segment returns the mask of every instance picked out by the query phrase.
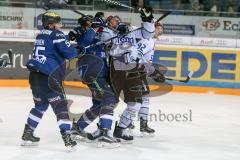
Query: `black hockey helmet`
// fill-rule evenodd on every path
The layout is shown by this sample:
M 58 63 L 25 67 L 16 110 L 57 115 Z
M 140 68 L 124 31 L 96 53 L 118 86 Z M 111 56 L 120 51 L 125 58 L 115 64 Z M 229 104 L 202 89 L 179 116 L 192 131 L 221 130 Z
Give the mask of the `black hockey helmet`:
M 78 24 L 82 26 L 86 26 L 87 25 L 91 22 L 92 18 L 92 16 L 88 15 L 84 16 L 80 16 L 78 19 Z
M 104 12 L 98 12 L 96 13 L 94 18 L 100 18 L 104 19 Z
M 126 23 L 121 22 L 121 24 L 120 22 L 118 26 L 117 27 L 118 32 L 119 30 L 119 34 L 124 34 L 128 32 L 129 30 L 129 28 Z
M 61 18 L 60 15 L 55 12 L 49 11 L 48 11 L 43 14 L 42 15 L 42 25 L 44 28 L 48 26 L 48 24 L 52 24 L 59 23 L 61 22 Z

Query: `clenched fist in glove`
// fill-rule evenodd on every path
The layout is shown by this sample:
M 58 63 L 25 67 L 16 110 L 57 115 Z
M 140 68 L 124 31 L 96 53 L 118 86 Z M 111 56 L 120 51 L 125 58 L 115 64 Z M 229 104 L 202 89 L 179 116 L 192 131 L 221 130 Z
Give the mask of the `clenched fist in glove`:
M 79 44 L 76 48 L 78 53 L 78 55 L 82 55 L 86 53 L 86 50 L 84 46 L 80 45 Z
M 160 83 L 164 83 L 166 79 L 165 78 L 164 76 L 159 70 L 155 69 L 153 73 L 151 74 L 150 75 L 151 78 L 156 82 Z
M 151 23 L 154 17 L 153 18 L 152 12 L 153 12 L 151 7 L 143 7 L 145 8 L 140 8 L 139 11 L 141 15 L 140 15 L 143 22 L 150 22 Z

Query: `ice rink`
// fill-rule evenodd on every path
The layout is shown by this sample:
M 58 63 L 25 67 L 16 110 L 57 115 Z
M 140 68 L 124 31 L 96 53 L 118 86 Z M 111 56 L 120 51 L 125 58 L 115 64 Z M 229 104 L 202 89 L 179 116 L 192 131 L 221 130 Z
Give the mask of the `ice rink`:
M 29 88 L 0 88 L 1 105 L 0 112 L 0 160 L 58 160 L 90 160 L 94 159 L 101 160 L 240 160 L 240 96 L 232 96 L 208 94 L 172 93 L 160 96 L 154 97 L 150 99 L 151 105 L 150 113 L 156 114 L 151 117 L 155 120 L 150 123 L 150 126 L 157 130 L 154 137 L 146 137 L 144 138 L 137 136 L 132 144 L 122 144 L 120 148 L 110 149 L 97 148 L 94 144 L 88 144 L 84 142 L 78 144 L 77 151 L 68 153 L 64 150 L 63 143 L 59 133 L 56 120 L 51 108 L 46 112 L 35 133 L 41 138 L 39 146 L 33 147 L 20 147 L 20 140 L 28 114 L 33 104 L 31 92 Z M 76 95 L 68 95 L 67 97 L 75 101 L 72 108 L 73 112 L 80 112 L 91 106 L 91 101 L 89 97 Z M 116 110 L 116 120 L 126 105 L 121 102 Z M 185 115 L 185 119 L 172 120 L 172 115 Z M 161 120 L 159 113 L 168 115 L 169 120 Z M 93 131 L 96 127 L 95 123 L 88 127 L 87 131 Z M 136 122 L 137 128 L 134 133 L 138 136 L 138 122 Z

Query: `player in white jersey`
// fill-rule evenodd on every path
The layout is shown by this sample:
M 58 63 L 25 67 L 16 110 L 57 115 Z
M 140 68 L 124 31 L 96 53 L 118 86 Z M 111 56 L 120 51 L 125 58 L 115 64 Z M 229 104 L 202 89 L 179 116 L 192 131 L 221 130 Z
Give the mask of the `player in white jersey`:
M 106 27 L 103 27 L 103 31 L 101 33 L 101 41 L 105 41 L 117 35 L 118 33 L 117 28 L 121 20 L 118 15 L 117 17 L 116 15 L 114 16 L 110 15 L 112 16 L 109 16 L 106 20 Z
M 155 43 L 156 39 L 158 39 L 162 31 L 162 27 L 160 23 L 158 22 L 159 23 L 155 23 L 155 33 L 154 38 L 146 39 L 142 39 L 142 40 L 138 42 L 138 52 L 141 57 L 142 57 L 139 62 L 140 64 L 140 70 L 143 69 L 143 73 L 141 77 L 143 85 L 143 89 L 142 104 L 139 111 L 140 125 L 140 132 L 143 134 L 147 133 L 148 134 L 152 134 L 156 131 L 148 126 L 149 104 L 150 106 L 149 99 L 149 94 L 150 92 L 147 80 L 147 75 L 151 74 L 152 70 L 153 70 L 152 66 L 154 53 L 155 49 Z M 166 81 L 165 80 L 163 76 L 162 82 Z M 142 66 L 143 64 L 144 66 L 144 67 Z
M 127 58 L 131 63 L 130 67 L 132 73 L 129 74 L 131 78 L 134 77 L 134 81 L 130 80 L 131 81 L 125 80 L 131 84 L 127 86 L 133 87 L 132 86 L 131 82 L 137 85 L 139 85 L 138 89 L 141 90 L 141 95 L 139 94 L 140 98 L 138 97 L 137 101 L 135 101 L 139 103 L 134 103 L 126 101 L 126 96 L 124 101 L 127 103 L 127 107 L 121 116 L 120 121 L 118 126 L 116 126 L 115 131 L 121 129 L 124 131 L 123 134 L 124 136 L 120 139 L 130 140 L 129 136 L 133 139 L 132 135 L 128 133 L 128 128 L 132 128 L 132 122 L 134 118 L 136 113 L 139 112 L 140 120 L 140 131 L 147 133 L 154 133 L 154 130 L 148 127 L 147 122 L 148 115 L 149 109 L 149 99 L 147 95 L 149 94 L 149 89 L 147 81 L 147 75 L 151 77 L 158 82 L 164 82 L 165 80 L 164 76 L 160 72 L 159 70 L 155 69 L 152 64 L 153 57 L 154 51 L 154 40 L 152 37 L 154 33 L 159 33 L 159 26 L 157 26 L 157 31 L 155 31 L 155 27 L 148 26 L 146 27 L 146 22 L 143 26 L 149 30 L 149 34 L 142 32 L 142 38 L 138 42 L 136 46 L 131 46 L 131 51 Z M 116 54 L 123 50 L 122 48 L 118 47 L 118 51 L 114 50 Z M 123 68 L 130 65 L 118 65 Z M 133 62 L 136 60 L 136 56 L 140 60 Z M 119 135 L 114 134 L 117 139 Z M 129 135 L 127 139 L 125 135 Z M 132 71 L 137 68 L 137 71 Z M 139 93 L 135 91 L 134 94 Z
M 110 54 L 112 58 L 110 70 L 110 77 L 112 84 L 117 96 L 119 96 L 121 91 L 123 91 L 124 97 L 124 102 L 127 103 L 127 107 L 121 116 L 119 124 L 116 123 L 114 133 L 114 137 L 123 140 L 129 141 L 133 140 L 133 136 L 129 135 L 127 131 L 132 121 L 138 112 L 141 106 L 142 100 L 142 90 L 141 92 L 142 82 L 138 70 L 138 58 L 137 45 L 137 41 L 143 39 L 143 38 L 148 39 L 152 37 L 155 29 L 153 21 L 152 22 L 153 18 L 151 10 L 145 8 L 140 11 L 141 13 L 141 17 L 144 23 L 142 28 L 134 31 L 126 35 L 125 33 L 129 31 L 129 27 L 122 23 L 118 26 L 117 30 L 119 31 L 120 36 L 112 41 L 112 47 L 110 51 Z

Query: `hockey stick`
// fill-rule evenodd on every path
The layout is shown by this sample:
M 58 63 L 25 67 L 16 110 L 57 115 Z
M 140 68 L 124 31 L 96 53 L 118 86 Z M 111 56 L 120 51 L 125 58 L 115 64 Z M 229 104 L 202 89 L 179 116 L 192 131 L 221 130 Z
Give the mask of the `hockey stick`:
M 175 79 L 169 78 L 166 77 L 166 80 L 175 81 L 186 83 L 188 83 L 192 76 L 193 76 L 194 72 L 195 71 L 190 71 L 186 79 L 184 80 Z
M 104 44 L 110 42 L 108 41 L 112 41 L 112 40 L 121 36 L 125 36 L 129 34 L 138 30 L 142 29 L 144 27 L 141 27 L 137 28 L 133 30 L 132 30 L 120 35 L 117 35 L 108 39 L 104 41 L 101 41 L 91 45 L 85 47 L 85 49 L 92 47 L 96 47 L 96 46 Z M 158 22 L 166 17 L 170 14 L 171 14 L 171 11 L 170 11 L 168 12 L 167 12 L 164 14 L 157 20 Z
M 172 13 L 173 12 L 169 11 L 165 13 L 159 18 L 157 20 L 155 23 L 157 23 Z
M 136 9 L 132 7 L 119 2 L 118 2 L 111 0 L 101 0 L 104 2 L 115 5 L 119 6 L 130 9 L 134 10 Z
M 79 11 L 72 8 L 68 5 L 66 0 L 63 1 L 67 4 L 64 5 L 69 9 L 78 14 L 84 17 L 86 17 L 92 20 L 92 18 L 85 14 Z M 106 25 L 103 27 L 106 27 L 115 32 L 118 33 L 118 31 Z
M 186 79 L 184 80 L 175 79 L 171 78 L 165 77 L 166 80 L 175 81 L 186 83 L 188 83 L 192 76 L 193 76 L 194 72 L 195 71 L 190 71 Z M 144 63 L 153 63 L 151 62 L 145 58 L 142 52 L 138 52 L 141 53 L 141 59 L 142 59 Z M 144 54 L 146 54 L 152 51 L 152 49 L 150 50 L 149 51 Z

